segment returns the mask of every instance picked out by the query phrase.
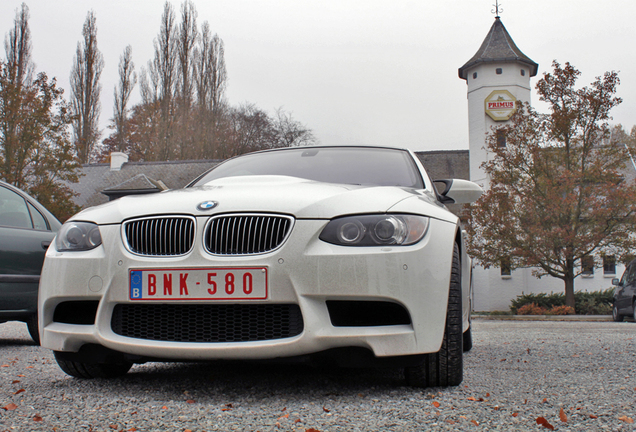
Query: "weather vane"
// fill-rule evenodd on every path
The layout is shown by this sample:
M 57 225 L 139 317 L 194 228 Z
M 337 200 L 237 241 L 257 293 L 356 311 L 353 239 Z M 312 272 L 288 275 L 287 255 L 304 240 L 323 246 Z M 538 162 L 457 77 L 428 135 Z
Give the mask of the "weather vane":
M 496 18 L 499 18 L 501 13 L 503 12 L 503 8 L 501 6 L 498 2 L 498 0 L 496 0 L 495 6 L 495 9 L 491 11 L 491 13 L 496 14 Z

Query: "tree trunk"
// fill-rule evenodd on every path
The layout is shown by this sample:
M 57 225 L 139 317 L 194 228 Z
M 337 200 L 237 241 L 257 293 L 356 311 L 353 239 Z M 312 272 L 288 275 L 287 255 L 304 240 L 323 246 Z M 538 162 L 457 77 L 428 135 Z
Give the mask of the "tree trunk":
M 567 260 L 566 269 L 564 280 L 565 286 L 565 304 L 575 309 L 574 286 L 574 264 L 573 260 Z

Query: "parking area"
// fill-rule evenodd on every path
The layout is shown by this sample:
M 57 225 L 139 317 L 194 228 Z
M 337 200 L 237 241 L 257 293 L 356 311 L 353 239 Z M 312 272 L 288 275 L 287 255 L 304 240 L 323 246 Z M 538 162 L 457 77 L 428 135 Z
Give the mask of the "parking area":
M 157 430 L 196 431 L 231 430 L 349 431 L 460 430 L 546 430 L 545 423 L 561 431 L 599 430 L 634 430 L 636 387 L 636 324 L 605 322 L 504 321 L 476 319 L 474 324 L 474 349 L 465 355 L 465 377 L 460 387 L 418 389 L 406 387 L 401 373 L 393 370 L 334 369 L 295 365 L 240 363 L 185 364 L 176 363 L 136 365 L 126 377 L 110 380 L 77 380 L 64 375 L 57 366 L 50 351 L 33 345 L 23 323 L 0 324 L 0 430 L 149 431 Z

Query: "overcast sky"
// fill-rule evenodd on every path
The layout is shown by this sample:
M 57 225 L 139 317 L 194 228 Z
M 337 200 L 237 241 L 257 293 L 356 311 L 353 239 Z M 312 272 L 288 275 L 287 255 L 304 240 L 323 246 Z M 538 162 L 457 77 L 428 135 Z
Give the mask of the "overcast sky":
M 397 146 L 418 150 L 448 150 L 468 148 L 466 82 L 458 78 L 457 70 L 476 52 L 494 21 L 494 0 L 195 0 L 199 26 L 206 20 L 224 42 L 228 78 L 227 98 L 232 105 L 250 102 L 271 113 L 279 106 L 313 130 L 321 144 L 361 144 Z M 540 74 L 551 69 L 552 60 L 571 63 L 583 72 L 579 84 L 586 85 L 609 69 L 619 71 L 620 82 L 619 95 L 625 100 L 613 113 L 614 121 L 630 129 L 636 122 L 636 56 L 634 52 L 636 4 L 633 0 L 602 2 L 595 0 L 503 0 L 501 18 L 518 47 L 539 65 L 539 75 L 531 80 L 533 88 Z M 92 9 L 96 13 L 99 48 L 104 56 L 101 123 L 104 128 L 112 116 L 113 90 L 116 84 L 119 58 L 127 44 L 132 46 L 137 72 L 153 57 L 153 41 L 158 34 L 164 2 L 157 0 L 28 0 L 35 69 L 56 78 L 68 97 L 70 71 L 87 12 Z M 0 5 L 0 34 L 6 35 L 11 28 L 21 0 L 1 0 Z M 178 14 L 182 2 L 171 1 Z M 533 93 L 533 103 L 541 110 L 537 97 Z M 136 87 L 133 102 L 140 101 Z

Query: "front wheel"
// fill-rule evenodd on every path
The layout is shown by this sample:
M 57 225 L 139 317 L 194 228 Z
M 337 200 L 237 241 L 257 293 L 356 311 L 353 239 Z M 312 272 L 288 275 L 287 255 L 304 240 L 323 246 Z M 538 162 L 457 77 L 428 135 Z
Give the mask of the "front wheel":
M 101 378 L 113 378 L 125 375 L 132 368 L 132 363 L 123 361 L 118 363 L 89 363 L 78 361 L 68 360 L 64 358 L 63 354 L 56 352 L 54 353 L 56 361 L 61 369 L 67 374 L 74 377 L 86 379 Z
M 28 318 L 26 322 L 28 331 L 31 337 L 35 342 L 38 345 L 40 345 L 40 340 L 38 324 L 38 317 L 37 313 L 35 313 Z
M 459 249 L 455 243 L 453 257 L 445 330 L 441 347 L 438 352 L 425 355 L 424 360 L 421 364 L 405 368 L 405 376 L 407 384 L 414 387 L 457 386 L 463 381 L 463 348 L 462 315 L 461 267 Z
M 615 302 L 614 303 L 612 310 L 612 315 L 613 321 L 617 322 L 621 322 L 623 321 L 623 317 L 619 312 Z

